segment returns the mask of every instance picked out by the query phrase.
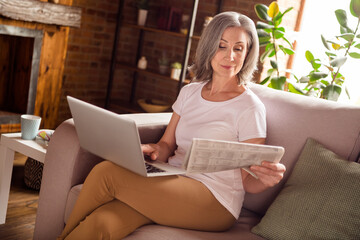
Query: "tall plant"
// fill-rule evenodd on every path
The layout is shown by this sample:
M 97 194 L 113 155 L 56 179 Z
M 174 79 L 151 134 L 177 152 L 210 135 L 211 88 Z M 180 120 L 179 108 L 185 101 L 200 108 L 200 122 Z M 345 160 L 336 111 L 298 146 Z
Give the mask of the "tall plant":
M 311 65 L 312 69 L 309 74 L 300 78 L 298 82 L 306 86 L 301 91 L 302 94 L 315 96 L 326 99 L 337 101 L 342 91 L 345 79 L 345 75 L 340 72 L 341 68 L 345 63 L 349 57 L 357 59 L 360 59 L 360 54 L 358 51 L 360 48 L 360 44 L 358 31 L 360 22 L 360 0 L 352 0 L 350 3 L 350 11 L 353 16 L 357 18 L 357 23 L 355 28 L 351 28 L 348 24 L 348 19 L 346 11 L 341 9 L 336 10 L 335 13 L 337 19 L 340 26 L 340 34 L 333 39 L 328 40 L 321 34 L 321 39 L 325 48 L 326 62 L 321 61 L 319 58 L 315 58 L 311 51 L 306 51 L 305 56 L 307 60 Z M 344 89 L 350 99 L 350 97 L 346 88 Z
M 261 47 L 265 47 L 265 52 L 260 56 L 260 61 L 263 62 L 268 58 L 272 67 L 268 70 L 266 78 L 262 80 L 261 84 L 266 84 L 270 79 L 269 87 L 305 95 L 314 96 L 330 100 L 337 100 L 342 92 L 342 86 L 345 80 L 345 76 L 340 72 L 341 68 L 345 63 L 348 57 L 360 59 L 360 34 L 358 34 L 360 19 L 360 0 L 351 0 L 350 5 L 350 12 L 358 20 L 355 28 L 349 27 L 346 11 L 339 9 L 335 11 L 335 14 L 340 26 L 340 34 L 336 36 L 334 40 L 328 39 L 321 35 L 321 39 L 325 49 L 326 62 L 324 62 L 314 56 L 310 50 L 306 51 L 305 56 L 307 60 L 312 66 L 312 70 L 306 75 L 299 79 L 294 75 L 295 80 L 288 79 L 284 76 L 281 76 L 278 65 L 278 53 L 282 52 L 286 55 L 290 55 L 294 53 L 292 45 L 285 36 L 285 28 L 280 26 L 283 16 L 293 8 L 288 8 L 281 14 L 277 2 L 272 2 L 268 7 L 263 4 L 255 4 L 255 11 L 258 17 L 262 20 L 256 24 Z M 284 40 L 289 45 L 288 49 L 279 43 L 280 39 Z
M 282 90 L 289 89 L 289 85 L 287 84 L 287 80 L 285 76 L 281 74 L 281 71 L 279 67 L 279 53 L 283 53 L 285 55 L 290 55 L 294 54 L 293 47 L 290 41 L 286 38 L 285 33 L 285 28 L 281 26 L 284 15 L 292 9 L 292 7 L 287 9 L 282 13 L 279 11 L 279 7 L 276 0 L 269 5 L 269 7 L 263 4 L 255 4 L 255 11 L 259 19 L 262 20 L 256 23 L 257 32 L 259 37 L 260 47 L 266 48 L 260 57 L 260 61 L 264 63 L 266 59 L 269 59 L 271 67 L 268 69 L 266 78 L 262 80 L 261 84 L 267 84 L 270 80 L 269 87 Z M 286 43 L 286 46 L 282 45 Z

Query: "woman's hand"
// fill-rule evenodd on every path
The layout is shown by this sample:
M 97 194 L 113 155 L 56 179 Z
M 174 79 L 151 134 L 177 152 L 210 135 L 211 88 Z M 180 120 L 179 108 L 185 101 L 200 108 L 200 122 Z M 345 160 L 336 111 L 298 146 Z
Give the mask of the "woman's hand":
M 276 185 L 281 181 L 286 170 L 286 168 L 283 164 L 279 163 L 274 163 L 263 161 L 260 167 L 255 165 L 250 167 L 250 170 L 259 178 L 257 179 L 247 173 L 241 172 L 246 175 L 243 179 L 243 183 L 245 191 L 252 193 L 258 193 Z
M 155 161 L 156 160 L 157 160 L 159 156 L 160 146 L 157 144 L 142 144 L 141 147 L 142 151 L 146 156 L 150 156 L 151 160 Z
M 279 183 L 282 179 L 285 171 L 286 171 L 286 167 L 283 164 L 279 163 L 273 163 L 265 161 L 263 161 L 260 167 L 255 165 L 250 167 L 250 170 L 258 176 L 258 180 L 262 182 L 264 186 L 268 187 L 272 187 Z

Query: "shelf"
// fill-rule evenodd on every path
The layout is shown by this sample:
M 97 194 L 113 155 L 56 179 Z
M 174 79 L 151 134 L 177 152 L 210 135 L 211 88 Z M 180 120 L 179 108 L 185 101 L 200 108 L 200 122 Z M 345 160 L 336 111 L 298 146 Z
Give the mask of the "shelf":
M 141 26 L 133 24 L 125 23 L 121 24 L 125 27 L 129 27 L 139 29 L 150 32 L 160 33 L 169 35 L 177 37 L 186 38 L 187 35 L 178 32 L 174 32 L 160 29 L 149 27 Z
M 147 70 L 143 70 L 133 66 L 129 66 L 128 64 L 117 62 L 117 66 L 118 65 L 123 68 L 124 68 L 137 72 L 148 75 L 152 76 L 150 77 L 158 78 L 166 80 L 178 81 L 176 82 L 180 81 L 175 79 L 174 79 L 170 77 L 167 75 L 163 75 L 159 73 L 153 71 Z M 191 81 L 187 79 L 183 82 L 186 84 L 190 82 Z
M 181 33 L 164 30 L 150 27 L 146 27 L 133 24 L 125 23 L 123 23 L 123 26 L 126 27 L 136 28 L 137 29 L 141 29 L 145 31 L 152 32 L 161 33 L 173 36 L 182 38 L 186 38 L 186 35 Z M 200 36 L 196 35 L 193 35 L 191 38 L 195 40 L 200 40 Z

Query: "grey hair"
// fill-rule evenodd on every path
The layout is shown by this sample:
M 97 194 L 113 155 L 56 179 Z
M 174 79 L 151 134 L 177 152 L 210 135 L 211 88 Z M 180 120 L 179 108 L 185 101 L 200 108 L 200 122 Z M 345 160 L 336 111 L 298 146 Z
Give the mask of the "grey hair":
M 213 71 L 211 65 L 211 61 L 217 52 L 222 35 L 225 30 L 230 27 L 240 27 L 244 29 L 248 35 L 248 40 L 247 47 L 248 51 L 242 68 L 238 74 L 238 84 L 246 83 L 252 80 L 253 74 L 257 69 L 257 65 L 259 54 L 259 42 L 255 25 L 253 21 L 246 16 L 236 12 L 229 11 L 218 14 L 215 16 L 204 30 L 198 44 L 193 65 L 188 68 L 194 73 L 194 77 L 193 81 L 206 81 L 211 80 Z

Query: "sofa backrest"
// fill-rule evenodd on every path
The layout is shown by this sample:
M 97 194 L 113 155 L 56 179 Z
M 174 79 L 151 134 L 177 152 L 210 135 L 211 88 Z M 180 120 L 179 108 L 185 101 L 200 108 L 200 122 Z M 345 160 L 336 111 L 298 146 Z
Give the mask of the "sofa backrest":
M 311 137 L 340 156 L 350 161 L 355 161 L 359 158 L 360 146 L 360 107 L 295 94 L 277 90 L 255 84 L 250 84 L 249 87 L 262 101 L 266 107 L 267 115 L 267 144 L 283 146 L 285 151 L 282 161 L 287 168 L 284 178 L 278 185 L 260 194 L 246 194 L 243 207 L 247 209 L 262 215 L 264 214 L 290 175 L 295 164 L 305 143 L 307 138 Z

